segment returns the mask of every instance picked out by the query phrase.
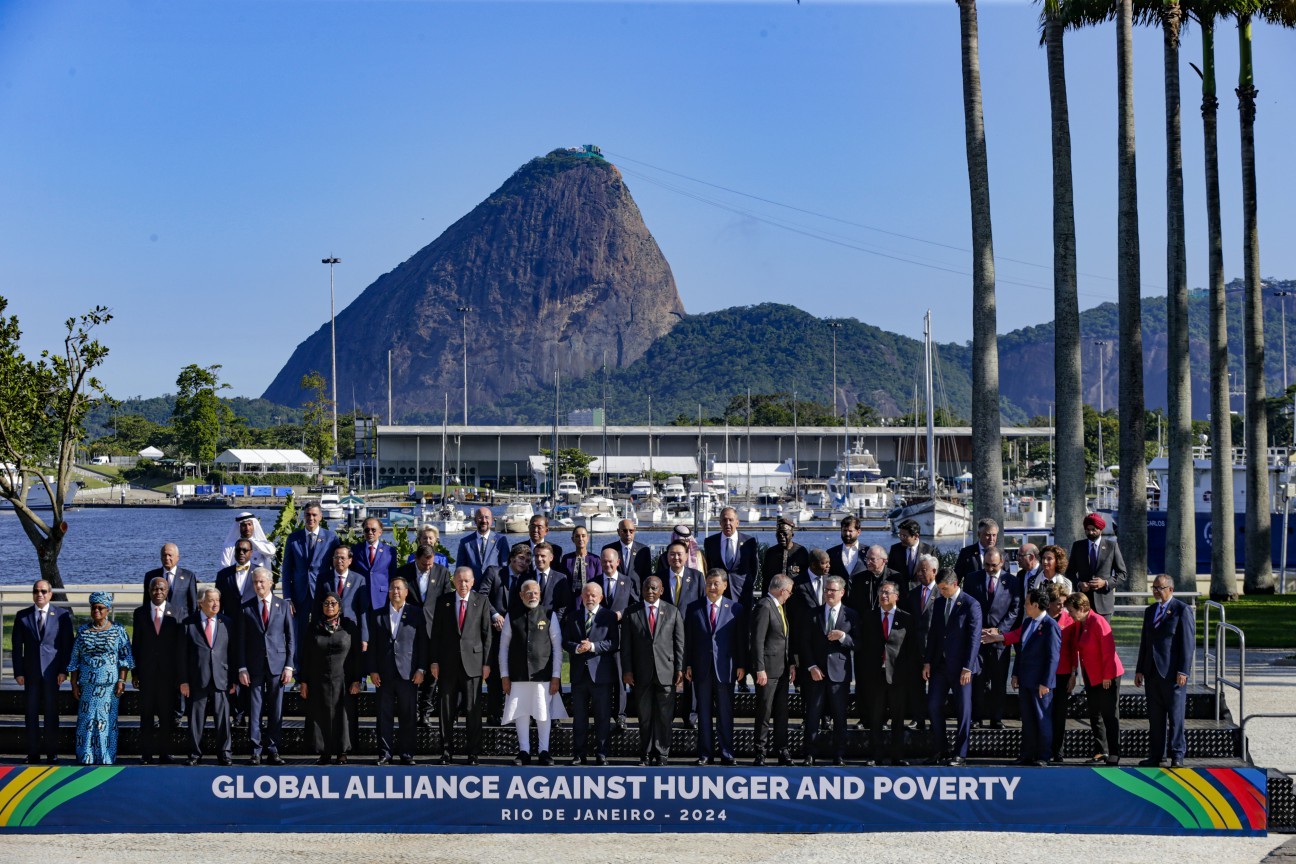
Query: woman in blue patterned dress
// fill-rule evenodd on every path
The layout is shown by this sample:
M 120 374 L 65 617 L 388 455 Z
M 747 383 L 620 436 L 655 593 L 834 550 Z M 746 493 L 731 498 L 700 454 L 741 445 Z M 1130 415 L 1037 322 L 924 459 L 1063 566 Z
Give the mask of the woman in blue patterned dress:
M 83 764 L 113 764 L 116 756 L 118 735 L 118 701 L 124 689 L 127 670 L 134 668 L 129 638 L 125 629 L 110 620 L 113 595 L 103 592 L 94 592 L 89 596 L 91 623 L 80 627 L 76 636 L 68 668 L 74 696 L 79 700 L 76 745 L 77 760 Z

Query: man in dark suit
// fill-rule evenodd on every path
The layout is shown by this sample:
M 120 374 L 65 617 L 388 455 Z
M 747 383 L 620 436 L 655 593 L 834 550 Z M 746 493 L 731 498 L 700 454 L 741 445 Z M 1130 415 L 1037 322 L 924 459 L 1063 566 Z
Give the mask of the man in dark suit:
M 757 753 L 754 764 L 762 767 L 765 763 L 770 741 L 769 730 L 772 719 L 773 731 L 773 747 L 781 766 L 790 766 L 792 762 L 788 747 L 788 690 L 796 675 L 793 659 L 791 633 L 786 607 L 793 590 L 793 579 L 785 574 L 776 574 L 768 581 L 764 597 L 757 603 L 752 616 L 750 658 L 756 689 L 755 735 Z
M 621 647 L 623 655 L 624 683 L 633 688 L 639 717 L 640 765 L 665 765 L 669 757 L 675 689 L 683 683 L 685 643 L 683 616 L 674 606 L 663 600 L 661 579 L 653 575 L 643 582 L 643 601 L 622 618 Z
M 425 639 L 430 638 L 432 618 L 437 598 L 453 591 L 450 573 L 446 567 L 436 562 L 436 546 L 422 544 L 416 550 L 413 560 L 397 568 L 393 576 L 403 578 L 408 589 L 407 603 L 418 609 L 423 610 Z M 419 725 L 430 725 L 431 718 L 435 711 L 434 704 L 435 681 L 428 674 L 418 689 L 418 700 L 417 716 Z
M 221 608 L 228 611 L 230 618 L 237 618 L 242 606 L 257 597 L 253 583 L 252 570 L 253 545 L 250 539 L 240 537 L 235 543 L 233 550 L 234 563 L 217 571 L 215 586 L 221 594 Z M 231 702 L 232 723 L 236 726 L 246 725 L 249 711 L 249 691 L 240 684 Z M 253 523 L 241 521 L 240 525 Z
M 1173 598 L 1173 581 L 1167 576 L 1161 575 L 1154 578 L 1152 590 L 1157 602 L 1149 607 L 1144 614 L 1134 686 L 1145 686 L 1150 730 L 1149 756 L 1139 764 L 1146 767 L 1160 766 L 1166 756 L 1167 744 L 1172 768 L 1182 768 L 1186 757 L 1185 714 L 1187 685 L 1194 663 L 1194 645 L 1195 621 L 1192 606 Z
M 171 764 L 176 704 L 178 692 L 177 671 L 178 641 L 182 627 L 182 621 L 175 617 L 174 606 L 166 600 L 169 589 L 165 578 L 158 576 L 149 584 L 148 601 L 133 611 L 132 653 L 135 664 L 132 674 L 133 687 L 139 692 L 140 750 L 142 764 L 150 764 L 157 752 L 163 764 Z
M 864 550 L 858 542 L 861 532 L 858 517 L 851 515 L 841 518 L 840 527 L 841 543 L 827 549 L 830 560 L 830 573 L 843 578 L 847 587 L 847 599 L 850 594 L 857 574 L 863 573 L 866 568 Z
M 333 554 L 339 543 L 338 536 L 328 529 L 321 527 L 322 513 L 319 503 L 311 502 L 303 510 L 303 528 L 293 532 L 286 543 L 281 574 L 284 597 L 288 600 L 295 619 L 297 633 L 304 634 L 308 632 L 308 624 L 317 605 L 316 597 L 326 588 L 332 587 L 330 582 L 319 588 L 321 577 L 326 581 L 333 562 Z
M 603 603 L 604 595 L 599 582 L 589 582 L 582 589 L 581 606 L 576 613 L 567 617 L 561 624 L 562 646 L 569 656 L 569 662 L 573 716 L 573 765 L 585 765 L 588 752 L 588 734 L 591 709 L 594 717 L 595 761 L 600 767 L 607 764 L 614 690 L 622 688 L 619 670 L 620 627 L 618 614 Z M 613 556 L 619 557 L 614 547 L 605 547 L 603 554 L 604 565 Z
M 634 575 L 639 583 L 653 572 L 653 563 L 651 550 L 647 545 L 635 540 L 636 526 L 630 519 L 621 519 L 617 530 L 619 541 L 606 544 L 601 551 L 616 549 L 622 564 L 622 572 Z
M 257 567 L 252 576 L 255 598 L 241 607 L 238 620 L 238 676 L 240 685 L 249 693 L 249 735 L 251 746 L 250 764 L 259 766 L 265 749 L 267 764 L 283 765 L 279 751 L 282 735 L 282 690 L 292 681 L 296 639 L 295 625 L 287 602 L 273 595 L 273 575 L 269 569 Z M 268 719 L 264 748 L 262 742 L 261 717 L 264 709 Z
M 564 617 L 573 603 L 568 576 L 555 565 L 554 547 L 546 541 L 542 541 L 533 547 L 532 554 L 533 567 L 526 579 L 534 579 L 539 586 L 541 593 L 541 603 L 550 613 Z M 508 589 L 507 615 L 521 614 L 524 608 L 519 591 L 521 581 Z
M 936 582 L 940 560 L 934 555 L 920 556 L 913 587 L 903 605 L 914 619 L 914 634 L 910 638 L 915 641 L 915 660 L 919 663 L 925 658 L 932 617 L 933 608 L 940 595 Z M 928 716 L 928 682 L 921 675 L 917 675 L 912 688 L 910 713 L 915 719 L 914 728 L 921 732 L 925 729 Z
M 704 542 L 704 554 L 708 568 L 721 568 L 726 571 L 728 579 L 727 597 L 749 608 L 758 573 L 759 553 L 756 538 L 738 531 L 739 519 L 735 507 L 725 507 L 720 514 L 720 532 L 708 536 Z M 680 606 L 681 610 L 688 607 Z
M 901 575 L 887 567 L 887 551 L 881 545 L 873 545 L 864 551 L 864 571 L 858 571 L 848 581 L 848 590 L 847 603 L 861 615 L 870 614 L 878 608 L 878 591 L 883 583 L 890 582 L 896 585 L 901 598 L 907 593 L 907 584 L 902 589 L 901 584 L 905 581 Z
M 978 523 L 977 534 L 977 541 L 961 549 L 955 564 L 954 571 L 961 584 L 968 575 L 982 569 L 984 565 L 984 556 L 992 548 L 997 547 L 999 536 L 999 527 L 996 521 L 988 517 L 981 519 Z
M 1084 520 L 1085 539 L 1075 541 L 1070 551 L 1065 575 L 1072 580 L 1074 589 L 1082 592 L 1089 599 L 1092 610 L 1110 621 L 1115 605 L 1115 593 L 1128 579 L 1125 564 L 1118 543 L 1112 538 L 1104 538 L 1102 533 L 1106 523 L 1102 516 L 1091 512 Z
M 549 533 L 549 525 L 547 517 L 542 514 L 537 514 L 531 517 L 528 527 L 528 540 L 531 547 L 533 562 L 536 556 L 536 547 L 542 543 L 548 543 L 552 554 L 551 562 L 553 567 L 566 575 L 565 571 L 562 571 L 563 549 L 558 543 L 546 540 Z
M 418 689 L 423 682 L 427 659 L 427 646 L 422 609 L 407 602 L 408 586 L 402 577 L 395 576 L 389 581 L 387 601 L 382 608 L 370 613 L 370 645 L 364 656 L 367 674 L 378 692 L 377 732 L 379 753 L 377 764 L 382 767 L 389 764 L 398 749 L 402 765 L 414 765 L 415 733 Z M 393 733 L 399 714 L 399 739 L 393 742 Z
M 1056 671 L 1061 650 L 1061 628 L 1047 613 L 1048 598 L 1044 590 L 1036 588 L 1027 592 L 1025 598 L 1025 618 L 1013 673 L 1013 687 L 1019 691 L 1022 725 L 1021 755 L 1017 764 L 1046 766 L 1053 752 L 1052 711 L 1065 709 L 1063 705 L 1054 702 L 1054 690 L 1056 686 Z
M 167 543 L 162 546 L 160 556 L 162 566 L 148 571 L 145 575 L 143 581 L 145 592 L 153 578 L 160 576 L 166 578 L 169 589 L 167 600 L 174 605 L 177 617 L 183 620 L 195 611 L 198 603 L 197 594 L 197 578 L 193 572 L 178 566 L 180 555 L 177 545 L 171 543 Z
M 794 656 L 798 655 L 801 646 L 797 634 L 808 626 L 824 602 L 826 581 L 830 573 L 831 562 L 827 553 L 820 549 L 813 549 L 809 554 L 809 569 L 794 580 L 792 592 L 785 610 L 790 620 L 794 636 L 793 652 Z M 805 685 L 806 680 L 803 673 L 800 687 Z M 804 669 L 805 664 L 798 660 L 797 665 Z
M 1021 619 L 1021 592 L 1016 578 L 1002 572 L 1002 552 L 991 546 L 984 558 L 984 568 L 966 577 L 963 583 L 964 592 L 980 604 L 982 627 L 995 629 L 1002 633 L 1016 629 Z M 1000 642 L 980 646 L 980 672 L 975 677 L 973 688 L 973 715 L 979 722 L 992 728 L 1003 729 L 1003 707 L 1005 699 L 1011 658 L 1008 649 Z
M 317 596 L 322 598 L 324 591 L 331 590 L 338 594 L 341 604 L 342 616 L 356 623 L 361 633 L 362 641 L 367 642 L 368 615 L 370 595 L 366 580 L 352 569 L 353 559 L 351 549 L 345 546 L 338 546 L 333 553 L 333 566 L 331 571 L 319 578 Z M 319 615 L 318 607 L 313 610 L 313 615 Z
M 1027 542 L 1022 544 L 1018 549 L 1016 555 L 1018 570 L 1015 574 L 1024 598 L 1025 593 L 1034 588 L 1046 589 L 1047 585 L 1039 559 L 1039 549 L 1035 544 Z
M 948 758 L 948 764 L 957 766 L 965 764 L 970 736 L 972 677 L 980 671 L 980 646 L 982 625 L 980 604 L 960 590 L 956 573 L 945 571 L 939 581 L 939 594 L 932 613 L 922 677 L 929 682 L 928 713 L 932 722 L 933 764 L 945 759 L 946 741 L 946 719 L 944 709 L 946 697 L 952 693 L 958 721 L 954 756 Z
M 745 608 L 727 596 L 728 580 L 724 569 L 714 568 L 707 574 L 705 596 L 691 605 L 685 613 L 685 678 L 693 684 L 699 717 L 698 764 L 714 763 L 717 739 L 721 765 L 735 765 L 733 753 L 733 695 L 735 683 L 745 677 L 747 649 Z
M 58 760 L 58 690 L 65 680 L 74 642 L 73 622 L 69 610 L 52 606 L 52 586 L 47 580 L 37 580 L 32 587 L 34 603 L 16 613 L 11 636 L 12 666 L 16 682 L 24 688 L 28 764 L 36 764 L 43 748 L 50 764 Z
M 460 539 L 456 556 L 456 564 L 470 567 L 473 571 L 475 580 L 479 583 L 486 569 L 490 567 L 506 567 L 510 551 L 510 543 L 506 537 L 493 531 L 493 513 L 488 507 L 480 507 L 474 512 L 475 531 Z
M 234 691 L 230 662 L 234 657 L 236 635 L 232 632 L 230 619 L 220 612 L 220 594 L 213 586 L 202 591 L 197 611 L 186 620 L 178 640 L 180 692 L 189 702 L 190 757 L 187 764 L 196 766 L 202 758 L 201 742 L 208 706 L 212 709 L 220 766 L 232 765 L 229 705 L 227 696 Z
M 865 636 L 860 647 L 856 686 L 868 691 L 870 735 L 873 762 L 885 764 L 903 763 L 904 723 L 905 710 L 917 671 L 917 637 L 915 619 L 904 609 L 898 608 L 899 594 L 898 585 L 886 581 L 878 590 L 879 603 L 877 609 L 863 614 Z M 891 748 L 888 752 L 883 745 L 882 727 L 889 717 L 891 725 Z
M 701 572 L 686 565 L 688 548 L 684 541 L 673 541 L 668 546 L 664 557 L 667 565 L 664 573 L 659 577 L 662 584 L 662 600 L 674 606 L 682 613 L 703 596 L 704 578 Z M 684 681 L 675 704 L 686 728 L 694 728 L 696 717 L 693 711 L 693 687 L 691 682 Z
M 506 566 L 493 565 L 486 568 L 480 581 L 475 581 L 473 591 L 487 596 L 491 607 L 492 634 L 487 663 L 494 669 L 499 669 L 499 649 L 504 623 L 511 607 L 520 602 L 519 590 L 522 583 L 528 579 L 532 563 L 530 543 L 523 541 L 512 545 Z M 500 721 L 504 706 L 504 695 L 499 674 L 491 676 L 486 682 L 487 693 L 484 714 L 488 725 L 497 725 Z M 554 577 L 555 582 L 562 580 Z
M 362 531 L 365 541 L 352 547 L 352 570 L 365 579 L 369 592 L 367 610 L 380 609 L 387 601 L 387 586 L 398 565 L 396 551 L 394 547 L 382 540 L 383 534 L 383 526 L 381 521 L 375 517 L 369 517 L 364 520 Z
M 440 695 L 440 728 L 442 740 L 441 764 L 451 764 L 453 760 L 453 734 L 460 698 L 464 703 L 466 712 L 467 764 L 478 765 L 481 740 L 481 710 L 479 697 L 483 678 L 489 679 L 491 668 L 487 660 L 491 637 L 491 607 L 487 597 L 472 590 L 474 581 L 471 568 L 458 565 L 453 576 L 455 591 L 438 598 L 432 627 L 431 674 L 438 680 Z
M 845 580 L 839 576 L 829 576 L 824 587 L 824 604 L 808 619 L 800 634 L 799 665 L 804 669 L 803 688 L 806 703 L 804 729 L 806 765 L 815 765 L 820 724 L 826 704 L 833 722 L 833 765 L 844 765 L 847 713 L 856 647 L 862 636 L 860 621 L 856 612 L 845 605 Z
M 784 574 L 794 581 L 809 568 L 810 562 L 808 549 L 794 541 L 795 524 L 790 520 L 780 516 L 776 524 L 776 543 L 766 549 L 762 564 L 762 578 L 767 592 L 769 583 L 775 575 Z
M 932 545 L 922 541 L 920 535 L 921 527 L 915 519 L 905 519 L 897 528 L 898 542 L 892 545 L 888 553 L 887 568 L 901 575 L 901 593 L 902 603 L 908 588 L 916 579 L 918 560 L 922 555 L 934 555 L 936 550 Z
M 635 571 L 626 572 L 616 544 L 605 546 L 602 552 L 602 572 L 599 578 L 602 599 L 601 604 L 613 613 L 618 623 L 622 620 L 626 611 L 641 600 L 641 579 Z M 619 651 L 608 661 L 616 667 L 612 686 L 613 694 L 612 708 L 617 732 L 623 731 L 626 724 L 627 689 L 622 682 L 623 670 Z

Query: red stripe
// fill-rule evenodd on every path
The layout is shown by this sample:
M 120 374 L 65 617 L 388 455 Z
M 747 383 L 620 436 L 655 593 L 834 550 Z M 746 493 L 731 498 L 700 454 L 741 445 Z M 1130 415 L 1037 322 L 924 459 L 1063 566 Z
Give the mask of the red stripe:
M 1244 812 L 1249 827 L 1253 829 L 1266 829 L 1267 823 L 1266 800 L 1252 784 L 1240 775 L 1235 769 L 1212 768 L 1205 771 L 1226 788 L 1233 796 Z

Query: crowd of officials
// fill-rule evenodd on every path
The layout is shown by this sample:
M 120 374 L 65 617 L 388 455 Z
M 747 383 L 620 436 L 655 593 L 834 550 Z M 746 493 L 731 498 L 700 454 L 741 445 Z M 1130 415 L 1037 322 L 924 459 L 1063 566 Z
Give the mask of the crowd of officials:
M 1001 729 L 1010 690 L 1021 706 L 1021 764 L 1061 763 L 1067 694 L 1083 683 L 1093 736 L 1093 764 L 1119 764 L 1121 663 L 1110 624 L 1114 592 L 1126 579 L 1120 551 L 1096 513 L 1085 518 L 1085 537 L 1070 548 L 1021 546 L 1010 574 L 993 520 L 983 520 L 951 570 L 945 570 L 913 520 L 900 524 L 895 545 L 862 547 L 858 520 L 843 518 L 839 543 L 826 551 L 797 544 L 794 524 L 781 519 L 762 561 L 754 538 L 739 531 L 736 511 L 722 511 L 719 532 L 699 543 L 683 525 L 657 560 L 623 520 L 616 540 L 593 553 L 585 527 L 574 528 L 570 553 L 551 540 L 544 515 L 531 519 L 527 539 L 514 544 L 494 530 L 492 511 L 481 507 L 450 568 L 435 528 L 421 528 L 416 554 L 401 562 L 376 518 L 363 522 L 364 541 L 349 548 L 321 523 L 320 508 L 310 504 L 283 552 L 282 595 L 275 594 L 270 564 L 276 551 L 251 514 L 240 514 L 214 585 L 202 588 L 169 542 L 144 580 L 146 601 L 134 611 L 132 636 L 112 621 L 110 594 L 90 595 L 90 622 L 74 631 L 70 612 L 51 604 L 50 584 L 39 580 L 12 628 L 13 670 L 26 695 L 28 762 L 57 761 L 58 689 L 69 676 L 78 702 L 76 761 L 110 765 L 116 757 L 118 701 L 129 681 L 139 694 L 141 760 L 169 762 L 177 721 L 188 723 L 188 765 L 199 764 L 206 717 L 213 716 L 218 762 L 231 765 L 231 726 L 247 724 L 253 764 L 280 764 L 283 692 L 296 681 L 305 709 L 308 740 L 323 764 L 346 762 L 358 739 L 357 697 L 366 682 L 377 692 L 378 764 L 415 763 L 416 726 L 438 721 L 441 733 L 440 763 L 479 764 L 483 721 L 517 726 L 518 765 L 531 764 L 531 724 L 537 731 L 537 764 L 550 765 L 551 723 L 569 716 L 561 695 L 562 660 L 568 659 L 574 764 L 606 764 L 611 736 L 625 730 L 628 704 L 637 716 L 641 766 L 667 763 L 675 718 L 698 729 L 696 763 L 734 765 L 734 690 L 755 687 L 755 764 L 794 765 L 789 743 L 789 693 L 794 687 L 804 698 L 802 764 L 844 764 L 851 720 L 869 729 L 869 764 L 903 764 L 907 739 L 922 741 L 930 764 L 964 764 L 973 722 Z M 1183 765 L 1185 693 L 1193 658 L 1193 610 L 1158 576 L 1143 623 L 1134 683 L 1147 689 L 1151 749 L 1142 765 Z M 464 719 L 464 753 L 453 752 L 459 718 Z M 952 751 L 946 736 L 950 719 L 957 725 Z

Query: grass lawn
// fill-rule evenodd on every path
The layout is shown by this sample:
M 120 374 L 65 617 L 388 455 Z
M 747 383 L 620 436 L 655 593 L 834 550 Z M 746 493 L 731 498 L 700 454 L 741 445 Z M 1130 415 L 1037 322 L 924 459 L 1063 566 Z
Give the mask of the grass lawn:
M 1247 646 L 1251 648 L 1296 648 L 1296 595 L 1271 595 L 1267 596 L 1241 597 L 1225 604 L 1227 622 L 1242 629 L 1245 633 Z M 1200 641 L 1203 619 L 1200 600 L 1197 609 L 1198 637 Z M 1237 645 L 1237 636 L 1233 634 L 1228 637 L 1230 645 Z M 1212 630 L 1217 622 L 1216 610 L 1212 609 Z

